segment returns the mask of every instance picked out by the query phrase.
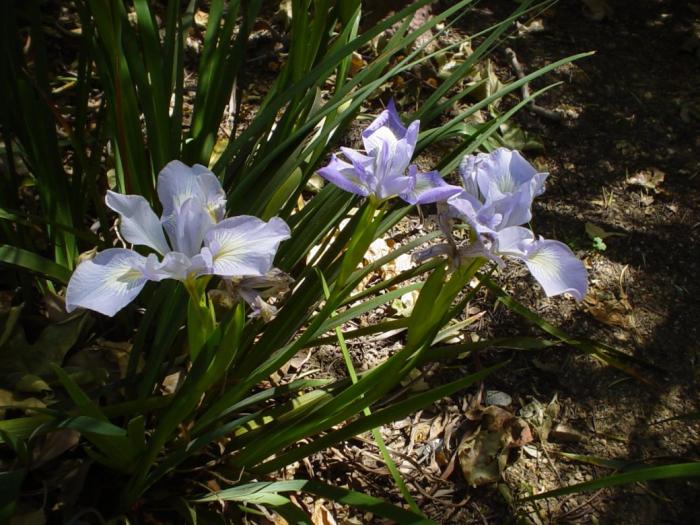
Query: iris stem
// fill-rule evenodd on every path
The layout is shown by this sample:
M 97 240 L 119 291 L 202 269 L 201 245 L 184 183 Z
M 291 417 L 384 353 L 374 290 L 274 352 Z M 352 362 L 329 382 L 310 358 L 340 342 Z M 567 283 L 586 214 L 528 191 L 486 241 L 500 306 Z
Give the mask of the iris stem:
M 190 300 L 188 304 L 187 329 L 189 349 L 191 362 L 194 362 L 216 327 L 216 321 L 214 309 L 206 294 L 206 287 L 211 277 L 206 277 L 198 279 L 189 276 L 183 283 L 190 296 Z

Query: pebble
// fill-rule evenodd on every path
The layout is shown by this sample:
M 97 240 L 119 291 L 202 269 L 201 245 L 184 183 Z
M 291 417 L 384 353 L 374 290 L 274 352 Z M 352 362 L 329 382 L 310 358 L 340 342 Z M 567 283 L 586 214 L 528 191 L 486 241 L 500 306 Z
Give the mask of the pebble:
M 512 398 L 507 394 L 503 392 L 495 390 L 487 390 L 484 397 L 484 404 L 487 406 L 493 405 L 501 407 L 509 407 L 512 403 Z

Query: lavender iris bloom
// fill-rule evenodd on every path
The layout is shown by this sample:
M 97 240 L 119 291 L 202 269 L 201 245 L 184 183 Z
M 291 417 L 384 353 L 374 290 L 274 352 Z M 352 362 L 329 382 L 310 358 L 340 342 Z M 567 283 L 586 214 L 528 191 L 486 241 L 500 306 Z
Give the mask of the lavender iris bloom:
M 340 147 L 347 161 L 341 160 L 334 154 L 329 164 L 325 167 L 318 170 L 319 175 L 344 190 L 365 197 L 370 196 L 381 201 L 398 195 L 410 204 L 426 204 L 443 200 L 460 192 L 461 188 L 446 184 L 436 171 L 421 174 L 415 165 L 410 164 L 416 146 L 420 122 L 416 120 L 406 128 L 402 123 L 392 99 L 387 107 L 362 133 L 365 154 L 350 148 Z
M 225 194 L 216 176 L 201 164 L 189 167 L 178 161 L 171 161 L 159 174 L 157 184 L 158 195 L 163 208 L 163 215 L 158 218 L 144 197 L 136 195 L 124 195 L 108 191 L 105 201 L 107 206 L 119 214 L 121 219 L 120 231 L 123 238 L 130 243 L 151 248 L 161 256 L 152 253 L 145 257 L 130 249 L 112 248 L 98 253 L 95 258 L 81 263 L 74 272 L 68 284 L 66 295 L 66 309 L 70 312 L 79 306 L 112 316 L 136 298 L 147 281 L 174 279 L 187 282 L 203 275 L 216 275 L 228 278 L 246 276 L 263 276 L 271 270 L 273 260 L 279 244 L 290 236 L 289 226 L 277 216 L 266 222 L 252 216 L 241 216 L 223 219 L 225 211 Z
M 485 257 L 504 266 L 503 255 L 523 261 L 549 297 L 567 292 L 580 301 L 587 291 L 587 273 L 582 263 L 564 243 L 535 236 L 530 230 L 521 226 L 531 220 L 531 208 L 533 199 L 544 192 L 544 184 L 547 174 L 538 172 L 517 152 L 500 147 L 491 153 L 464 157 L 460 167 L 460 174 L 466 191 L 447 200 L 448 217 L 459 219 L 469 225 L 474 234 L 470 244 L 458 248 L 451 235 L 451 228 L 441 221 L 442 229 L 452 243 L 436 251 L 445 253 L 450 246 L 457 249 L 460 257 Z

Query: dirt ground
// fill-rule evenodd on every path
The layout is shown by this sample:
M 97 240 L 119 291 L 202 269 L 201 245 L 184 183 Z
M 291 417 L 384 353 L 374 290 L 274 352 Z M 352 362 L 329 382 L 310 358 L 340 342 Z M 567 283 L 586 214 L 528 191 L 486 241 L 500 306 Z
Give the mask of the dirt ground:
M 545 80 L 564 82 L 537 102 L 545 108 L 568 110 L 569 118 L 560 123 L 522 112 L 516 121 L 539 137 L 546 149 L 537 159 L 551 172 L 547 191 L 534 211 L 534 231 L 578 246 L 590 270 L 591 287 L 587 301 L 573 311 L 560 300 L 530 299 L 542 315 L 574 333 L 602 340 L 659 368 L 645 372 L 655 385 L 649 386 L 585 356 L 565 351 L 548 352 L 545 357 L 524 356 L 491 386 L 507 392 L 515 399 L 534 397 L 545 403 L 557 394 L 563 419 L 583 435 L 579 442 L 548 445 L 551 464 L 527 457 L 505 474 L 509 486 L 525 483 L 540 489 L 576 482 L 611 472 L 558 458 L 560 451 L 633 461 L 677 458 L 697 459 L 700 451 L 698 424 L 694 421 L 657 422 L 675 415 L 696 412 L 699 407 L 697 361 L 700 349 L 697 340 L 699 312 L 697 245 L 700 235 L 700 114 L 700 56 L 698 52 L 698 10 L 683 2 L 585 2 L 563 0 L 541 16 L 542 32 L 528 32 L 508 42 L 527 71 L 577 52 L 595 50 L 596 54 L 560 71 Z M 543 522 L 620 523 L 692 523 L 698 520 L 694 502 L 700 493 L 695 482 L 674 482 L 604 491 L 543 507 Z M 586 231 L 586 222 L 623 236 L 608 237 L 605 251 L 594 250 Z M 492 8 L 496 18 L 507 15 L 508 2 L 483 2 L 475 10 L 488 17 Z M 506 56 L 495 54 L 503 71 L 509 66 Z M 491 506 L 493 523 L 506 517 Z M 495 316 L 493 328 L 512 321 Z M 518 298 L 524 290 L 514 289 Z
M 540 314 L 573 333 L 602 340 L 659 368 L 645 371 L 652 387 L 574 352 L 554 351 L 539 359 L 527 354 L 492 386 L 508 392 L 514 399 L 533 396 L 544 402 L 557 394 L 563 419 L 582 434 L 580 442 L 549 445 L 550 466 L 528 458 L 505 475 L 510 486 L 525 482 L 540 489 L 579 481 L 611 472 L 557 458 L 560 451 L 634 461 L 648 460 L 697 459 L 700 449 L 697 420 L 656 423 L 666 418 L 698 411 L 698 301 L 697 260 L 700 231 L 700 97 L 699 10 L 684 2 L 587 2 L 563 0 L 540 17 L 543 31 L 525 33 L 508 43 L 528 71 L 576 52 L 595 50 L 596 54 L 545 79 L 564 82 L 537 102 L 545 108 L 567 110 L 569 117 L 559 124 L 528 113 L 521 113 L 516 121 L 539 137 L 546 148 L 539 158 L 551 173 L 547 191 L 534 211 L 534 230 L 546 237 L 555 237 L 579 248 L 589 268 L 592 287 L 584 304 L 572 311 L 559 300 L 531 299 Z M 697 483 L 681 481 L 592 493 L 545 509 L 543 522 L 618 523 L 697 523 L 695 503 L 699 493 Z M 606 250 L 595 250 L 586 232 L 586 222 L 623 236 L 605 238 Z M 484 2 L 476 9 L 488 17 L 491 8 L 497 17 L 506 15 L 507 2 Z M 509 65 L 505 56 L 494 55 L 504 69 Z M 511 321 L 495 319 L 496 326 Z
M 421 507 L 439 523 L 626 523 L 699 523 L 696 504 L 700 487 L 696 481 L 669 481 L 604 490 L 526 505 L 515 505 L 514 498 L 600 477 L 615 471 L 561 453 L 616 460 L 624 467 L 640 462 L 660 464 L 692 460 L 700 457 L 700 434 L 697 419 L 662 421 L 698 411 L 698 330 L 700 286 L 697 281 L 700 224 L 700 8 L 681 1 L 638 2 L 565 0 L 528 20 L 492 54 L 497 74 L 503 83 L 516 77 L 506 47 L 512 48 L 526 73 L 571 54 L 593 50 L 595 55 L 558 69 L 533 85 L 533 89 L 561 80 L 562 84 L 537 100 L 539 106 L 565 115 L 560 121 L 525 110 L 514 121 L 540 141 L 545 149 L 524 154 L 550 174 L 546 194 L 536 203 L 532 226 L 537 234 L 567 242 L 585 262 L 590 272 L 590 291 L 580 306 L 569 299 L 546 299 L 523 268 L 513 267 L 497 278 L 507 291 L 570 334 L 606 342 L 638 360 L 642 380 L 565 347 L 516 355 L 506 371 L 488 378 L 480 392 L 465 392 L 382 431 Z M 475 430 L 469 415 L 478 394 L 483 404 L 504 393 L 510 400 L 504 408 L 525 418 L 539 408 L 558 407 L 548 442 L 538 438 L 511 453 L 501 483 L 469 488 L 453 458 L 458 445 Z M 373 444 L 363 438 L 312 460 L 320 476 L 383 495 L 393 486 Z M 478 319 L 468 330 L 481 336 L 537 332 L 508 310 L 477 301 L 471 311 Z M 467 35 L 506 17 L 514 7 L 513 1 L 479 1 L 456 32 Z M 359 367 L 380 357 L 394 343 L 364 340 L 351 345 Z M 473 370 L 473 360 L 427 371 L 426 378 L 444 380 Z M 486 351 L 479 358 L 487 362 L 506 355 Z

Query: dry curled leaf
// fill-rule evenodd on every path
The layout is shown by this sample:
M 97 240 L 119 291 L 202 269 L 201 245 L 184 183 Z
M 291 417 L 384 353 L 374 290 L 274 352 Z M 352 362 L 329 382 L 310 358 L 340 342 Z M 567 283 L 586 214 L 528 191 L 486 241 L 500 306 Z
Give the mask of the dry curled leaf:
M 665 173 L 662 171 L 654 168 L 650 170 L 641 170 L 631 177 L 627 179 L 627 182 L 632 185 L 641 186 L 654 191 L 655 193 L 659 193 L 663 190 L 660 187 L 661 183 L 664 182 L 665 177 Z
M 362 55 L 357 52 L 353 52 L 352 55 L 350 68 L 350 72 L 353 76 L 361 71 L 367 67 L 367 62 L 362 56 Z
M 550 437 L 552 441 L 562 443 L 569 443 L 582 441 L 584 437 L 579 431 L 568 425 L 563 423 L 559 423 L 554 427 L 550 433 Z
M 419 294 L 419 292 L 414 290 L 415 291 L 408 292 L 400 297 L 391 302 L 391 307 L 395 310 L 397 314 L 403 317 L 410 317 Z
M 588 312 L 598 321 L 609 326 L 619 327 L 625 329 L 630 329 L 635 325 L 629 302 L 624 297 L 619 299 L 612 294 L 602 291 L 594 291 L 584 299 L 584 303 Z
M 201 29 L 206 29 L 208 23 L 209 15 L 207 12 L 197 9 L 194 14 L 194 21 L 196 26 Z
M 37 468 L 46 463 L 58 457 L 68 450 L 72 448 L 78 444 L 80 437 L 80 432 L 70 429 L 59 429 L 48 434 L 41 440 L 39 445 L 34 448 L 32 452 L 33 459 L 31 468 Z
M 468 484 L 472 486 L 480 486 L 492 484 L 499 481 L 502 473 L 506 466 L 510 449 L 522 446 L 532 441 L 533 437 L 528 422 L 497 406 L 491 406 L 481 411 L 481 419 L 480 424 L 475 433 L 466 439 L 459 447 L 457 453 L 464 477 Z
M 586 222 L 585 227 L 586 234 L 592 239 L 599 238 L 603 240 L 612 237 L 623 237 L 627 234 L 606 231 L 602 228 L 590 222 Z
M 311 521 L 313 525 L 337 525 L 336 521 L 330 510 L 325 507 L 321 501 L 316 501 L 314 504 L 314 509 L 311 517 Z
M 544 31 L 545 29 L 542 19 L 534 19 L 528 24 L 522 24 L 516 21 L 517 32 L 519 36 L 525 35 L 531 33 L 538 33 Z
M 550 402 L 546 405 L 535 399 L 520 409 L 519 415 L 535 429 L 536 434 L 541 442 L 547 442 L 549 434 L 554 422 L 559 416 L 560 406 L 556 394 Z

